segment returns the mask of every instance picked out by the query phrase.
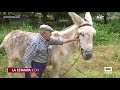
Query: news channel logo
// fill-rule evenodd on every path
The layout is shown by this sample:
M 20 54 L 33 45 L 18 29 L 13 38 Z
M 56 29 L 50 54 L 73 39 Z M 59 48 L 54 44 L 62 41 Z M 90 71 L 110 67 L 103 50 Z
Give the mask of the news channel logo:
M 112 67 L 104 67 L 104 73 L 107 74 L 112 74 Z

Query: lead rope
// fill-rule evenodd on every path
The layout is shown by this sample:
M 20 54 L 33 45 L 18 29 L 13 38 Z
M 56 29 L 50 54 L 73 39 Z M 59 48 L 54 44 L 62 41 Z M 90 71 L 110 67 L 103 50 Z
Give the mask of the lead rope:
M 75 61 L 68 69 L 65 73 L 60 76 L 60 78 L 64 76 L 75 64 L 78 60 L 81 54 L 78 54 L 80 55 L 76 58 L 78 59 L 75 59 Z M 81 42 L 78 42 L 78 46 L 79 44 Z M 79 49 L 80 51 L 80 47 L 79 45 Z
M 64 74 L 60 76 L 60 78 L 64 76 L 75 64 L 78 60 L 81 54 L 79 54 L 79 55 L 75 61 L 69 68 Z

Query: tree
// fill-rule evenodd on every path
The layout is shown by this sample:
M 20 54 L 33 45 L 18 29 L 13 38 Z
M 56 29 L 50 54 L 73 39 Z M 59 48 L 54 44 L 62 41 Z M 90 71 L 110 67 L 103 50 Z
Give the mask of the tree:
M 107 16 L 108 18 L 107 12 L 105 12 L 103 13 L 104 19 L 104 24 L 107 24 Z
M 46 23 L 47 19 L 48 12 L 41 12 L 43 18 L 42 21 L 44 23 Z

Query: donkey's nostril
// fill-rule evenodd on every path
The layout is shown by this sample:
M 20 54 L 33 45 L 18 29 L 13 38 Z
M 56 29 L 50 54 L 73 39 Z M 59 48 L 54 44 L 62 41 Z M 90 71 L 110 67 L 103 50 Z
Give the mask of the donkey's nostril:
M 88 60 L 92 57 L 93 53 L 91 50 L 89 51 L 86 50 L 85 52 L 85 50 L 81 48 L 81 53 L 83 57 L 84 60 Z
M 91 57 L 93 55 L 91 53 L 87 53 L 86 55 L 87 57 Z
M 90 52 L 87 51 L 85 55 L 86 55 L 86 60 L 89 60 L 92 56 L 92 52 L 88 51 Z

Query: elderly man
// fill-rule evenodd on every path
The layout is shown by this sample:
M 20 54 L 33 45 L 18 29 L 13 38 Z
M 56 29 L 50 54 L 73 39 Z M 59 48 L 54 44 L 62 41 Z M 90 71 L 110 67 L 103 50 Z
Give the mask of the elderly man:
M 23 59 L 24 62 L 23 62 L 25 66 L 25 68 L 28 68 L 39 69 L 39 72 L 25 72 L 25 78 L 35 78 L 39 77 L 40 78 L 42 77 L 42 73 L 43 73 L 47 64 L 48 58 L 48 46 L 51 45 L 64 45 L 62 44 L 67 43 L 72 41 L 76 41 L 78 39 L 76 38 L 71 39 L 55 38 L 51 38 L 51 37 L 53 30 L 50 26 L 46 25 L 41 25 L 40 28 L 40 33 L 39 31 L 38 35 L 33 37 L 32 40 L 28 41 L 25 53 Z

